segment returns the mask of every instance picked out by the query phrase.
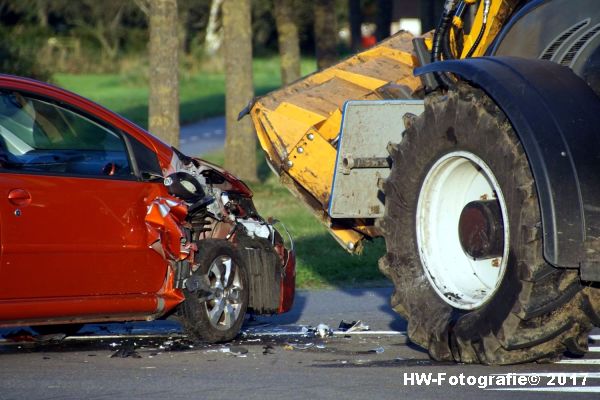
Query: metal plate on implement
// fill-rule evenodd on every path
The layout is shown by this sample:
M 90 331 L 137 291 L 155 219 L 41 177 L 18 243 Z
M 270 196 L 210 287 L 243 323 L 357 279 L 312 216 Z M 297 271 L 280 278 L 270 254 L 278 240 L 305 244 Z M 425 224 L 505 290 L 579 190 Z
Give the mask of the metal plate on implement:
M 329 215 L 333 218 L 378 218 L 383 216 L 384 206 L 377 184 L 379 180 L 389 177 L 390 169 L 386 160 L 388 156 L 386 146 L 390 142 L 399 144 L 404 127 L 403 116 L 408 113 L 419 116 L 424 110 L 423 100 L 380 100 L 376 101 L 349 101 L 344 105 L 340 137 L 329 207 Z

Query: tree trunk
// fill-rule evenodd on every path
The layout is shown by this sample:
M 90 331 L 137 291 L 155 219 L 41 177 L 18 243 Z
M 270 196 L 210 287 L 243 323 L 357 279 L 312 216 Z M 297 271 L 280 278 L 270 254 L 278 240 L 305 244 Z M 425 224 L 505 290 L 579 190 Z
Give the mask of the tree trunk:
M 391 32 L 392 5 L 392 0 L 378 0 L 378 6 L 376 24 L 376 38 L 378 42 L 381 41 L 390 36 Z
M 179 47 L 178 38 L 178 23 L 177 0 L 151 0 L 149 11 L 149 24 L 150 36 L 149 47 L 150 73 L 149 84 L 150 88 L 149 99 L 149 131 L 174 147 L 179 145 L 179 95 L 178 54 Z
M 254 95 L 253 84 L 252 55 L 251 0 L 224 0 L 222 8 L 223 16 L 224 40 L 223 44 L 226 78 L 226 131 L 225 154 L 225 168 L 245 181 L 257 181 L 256 144 L 256 139 L 250 117 L 237 121 L 238 114 L 248 103 Z
M 208 24 L 206 30 L 204 48 L 205 54 L 209 56 L 214 56 L 218 52 L 222 45 L 223 37 L 221 26 L 219 23 L 219 15 L 223 4 L 223 0 L 212 0 L 209 15 Z
M 300 78 L 300 52 L 298 30 L 295 15 L 294 0 L 274 0 L 274 6 L 276 23 L 278 34 L 278 38 L 279 52 L 281 60 L 281 71 L 282 83 L 286 85 Z
M 336 63 L 337 59 L 337 26 L 335 4 L 335 0 L 316 0 L 314 4 L 314 27 L 315 45 L 317 61 L 317 65 L 319 69 L 324 69 Z
M 354 52 L 358 52 L 361 48 L 362 30 L 361 32 L 362 18 L 361 0 L 348 0 L 349 14 L 349 18 L 351 41 L 351 48 Z
M 47 28 L 48 26 L 48 5 L 45 1 L 37 0 L 35 5 L 36 9 L 36 14 L 39 26 L 43 28 Z

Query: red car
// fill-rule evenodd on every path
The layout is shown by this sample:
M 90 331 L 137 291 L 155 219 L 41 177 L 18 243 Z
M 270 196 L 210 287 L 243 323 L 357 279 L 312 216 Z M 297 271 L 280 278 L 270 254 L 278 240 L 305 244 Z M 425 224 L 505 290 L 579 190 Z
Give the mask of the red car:
M 49 326 L 109 321 L 154 320 L 178 311 L 186 329 L 200 339 L 213 342 L 230 340 L 237 335 L 247 311 L 259 314 L 281 313 L 290 309 L 294 297 L 295 263 L 293 248 L 287 249 L 279 232 L 256 212 L 249 187 L 228 172 L 201 160 L 185 156 L 127 120 L 88 100 L 62 89 L 30 79 L 0 74 L 0 193 L 6 198 L 0 202 L 0 326 L 32 325 L 41 332 Z

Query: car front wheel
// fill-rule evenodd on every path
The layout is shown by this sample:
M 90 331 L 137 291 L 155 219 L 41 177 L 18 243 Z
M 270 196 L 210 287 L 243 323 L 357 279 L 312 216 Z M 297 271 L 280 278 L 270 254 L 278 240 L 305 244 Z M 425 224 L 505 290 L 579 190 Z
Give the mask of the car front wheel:
M 185 289 L 186 301 L 182 304 L 183 324 L 185 329 L 192 335 L 200 340 L 212 343 L 224 342 L 234 339 L 240 331 L 249 301 L 249 296 L 247 270 L 238 251 L 230 242 L 223 240 L 203 240 L 198 243 L 198 251 L 196 257 L 196 263 L 199 267 L 194 273 L 202 284 L 195 290 Z

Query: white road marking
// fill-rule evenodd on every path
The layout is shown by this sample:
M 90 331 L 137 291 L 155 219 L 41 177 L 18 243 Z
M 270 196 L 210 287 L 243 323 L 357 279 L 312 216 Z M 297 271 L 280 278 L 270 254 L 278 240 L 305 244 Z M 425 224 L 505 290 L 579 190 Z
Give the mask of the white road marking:
M 335 330 L 332 332 L 334 336 L 359 335 L 370 335 L 393 336 L 398 335 L 402 336 L 406 336 L 406 332 L 404 331 L 379 330 L 361 331 L 357 331 L 349 332 Z
M 187 338 L 187 335 L 183 334 L 175 333 L 167 333 L 163 334 L 125 334 L 103 335 L 96 335 L 74 336 L 68 336 L 63 339 L 65 341 L 84 341 L 89 340 L 128 339 L 176 339 Z
M 269 336 L 310 336 L 314 334 L 314 330 L 287 330 L 275 329 L 271 330 L 265 329 L 249 329 L 243 332 L 243 334 L 248 337 Z M 333 336 L 344 336 L 348 335 L 357 336 L 363 335 L 388 336 L 407 336 L 405 331 L 380 330 L 345 332 L 347 331 L 334 330 L 331 332 Z
M 272 336 L 301 336 L 308 337 L 308 332 L 290 331 L 269 331 L 251 332 L 247 331 L 242 333 L 245 337 L 249 337 Z
M 531 376 L 554 377 L 581 378 L 594 379 L 600 379 L 600 372 L 532 372 L 530 373 L 521 373 L 499 374 L 490 374 L 493 375 L 504 375 L 527 376 Z
M 600 347 L 589 347 L 589 352 L 600 352 Z
M 568 364 L 587 365 L 600 365 L 600 359 L 565 359 L 557 362 L 554 364 Z
M 540 392 L 554 392 L 577 393 L 600 393 L 600 386 L 571 386 L 567 387 L 525 387 L 503 388 L 487 388 L 484 390 L 501 391 L 517 391 Z

